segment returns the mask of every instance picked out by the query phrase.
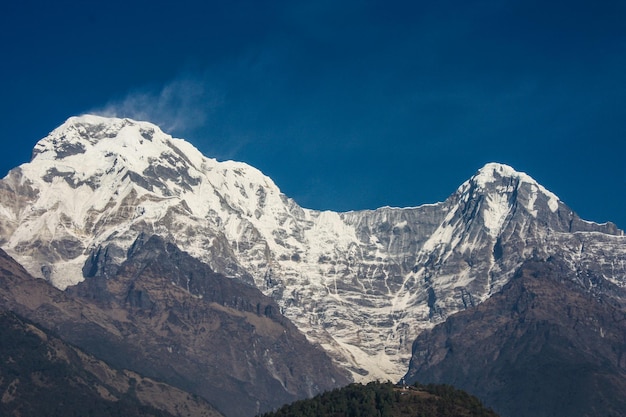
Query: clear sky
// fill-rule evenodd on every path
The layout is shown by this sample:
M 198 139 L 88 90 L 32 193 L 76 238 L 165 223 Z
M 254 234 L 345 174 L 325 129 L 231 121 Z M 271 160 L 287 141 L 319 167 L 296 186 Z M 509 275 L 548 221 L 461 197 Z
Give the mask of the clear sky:
M 389 206 L 411 206 L 441 201 L 487 162 L 503 162 L 534 177 L 585 219 L 614 222 L 626 229 L 626 0 L 578 1 L 523 0 L 463 1 L 214 0 L 196 1 L 20 1 L 0 2 L 0 68 L 1 174 L 28 160 L 34 144 L 70 116 L 90 112 L 154 121 L 170 134 L 189 140 L 207 156 L 248 162 L 273 178 L 281 190 L 304 207 L 342 211 Z

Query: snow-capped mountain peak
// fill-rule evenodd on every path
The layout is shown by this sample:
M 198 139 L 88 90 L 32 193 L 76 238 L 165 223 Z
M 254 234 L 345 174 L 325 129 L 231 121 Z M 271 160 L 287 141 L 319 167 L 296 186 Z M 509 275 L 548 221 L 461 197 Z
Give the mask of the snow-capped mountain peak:
M 87 147 L 105 146 L 111 148 L 110 152 L 116 152 L 123 147 L 132 150 L 142 149 L 147 150 L 151 148 L 156 150 L 168 137 L 155 125 L 145 122 L 138 122 L 130 119 L 108 118 L 91 115 L 83 115 L 69 118 L 66 122 L 51 132 L 47 137 L 40 140 L 34 147 L 33 158 L 60 160 L 74 155 L 87 153 Z M 144 141 L 153 142 L 155 142 L 154 146 L 142 146 Z
M 36 144 L 31 162 L 14 169 L 5 179 L 8 193 L 19 193 L 28 187 L 27 207 L 8 209 L 3 238 L 8 248 L 21 257 L 24 264 L 33 275 L 47 277 L 58 287 L 64 288 L 83 279 L 80 271 L 90 251 L 114 236 L 120 248 L 126 250 L 139 230 L 168 235 L 182 232 L 170 230 L 176 224 L 190 234 L 193 222 L 200 222 L 203 228 L 221 225 L 234 212 L 245 217 L 261 216 L 267 211 L 279 211 L 285 199 L 273 182 L 259 171 L 245 164 L 231 161 L 221 162 L 206 157 L 185 140 L 172 138 L 153 124 L 132 120 L 87 115 L 71 118 Z M 33 258 L 41 246 L 51 245 L 54 240 L 65 242 L 48 248 L 48 261 Z M 209 246 L 207 241 L 196 241 L 191 250 Z M 192 223 L 181 218 L 193 218 Z M 230 230 L 235 233 L 237 228 L 233 225 Z
M 49 164 L 47 173 L 53 175 L 58 172 L 65 173 L 68 184 L 99 183 L 101 177 L 120 172 L 150 176 L 154 178 L 161 177 L 176 181 L 177 176 L 192 184 L 196 179 L 190 170 L 197 171 L 214 166 L 217 161 L 206 158 L 195 148 L 187 142 L 170 137 L 153 124 L 126 119 L 108 118 L 90 115 L 72 117 L 48 136 L 37 143 L 34 149 L 31 164 L 40 169 Z M 74 173 L 78 173 L 81 178 L 75 178 Z
M 515 169 L 508 165 L 500 163 L 491 162 L 479 169 L 477 173 L 470 179 L 477 184 L 483 186 L 489 183 L 492 183 L 501 178 L 514 178 L 524 182 L 527 182 L 533 184 L 538 184 L 535 180 L 525 173 L 516 171 Z
M 530 197 L 528 209 L 534 212 L 533 204 L 536 200 L 538 192 L 547 198 L 547 205 L 553 213 L 558 209 L 558 204 L 560 200 L 556 195 L 548 190 L 527 174 L 523 172 L 519 172 L 507 165 L 498 163 L 488 163 L 477 172 L 469 181 L 475 184 L 480 188 L 487 188 L 491 185 L 496 184 L 496 191 L 503 193 L 513 191 L 513 187 L 517 187 L 526 186 L 530 188 L 533 195 Z
M 473 176 L 461 185 L 452 197 L 460 203 L 465 221 L 474 221 L 479 220 L 494 238 L 499 235 L 505 222 L 517 211 L 522 210 L 534 217 L 545 210 L 555 213 L 559 209 L 560 199 L 553 193 L 546 189 L 530 176 L 523 172 L 518 172 L 508 165 L 497 163 L 488 163 Z

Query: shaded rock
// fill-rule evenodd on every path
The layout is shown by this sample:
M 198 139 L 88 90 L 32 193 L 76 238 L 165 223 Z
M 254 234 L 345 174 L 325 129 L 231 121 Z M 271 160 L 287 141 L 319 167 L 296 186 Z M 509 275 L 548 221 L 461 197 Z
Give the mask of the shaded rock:
M 505 417 L 541 416 L 598 416 L 626 414 L 626 310 L 626 291 L 606 281 L 598 281 L 594 287 L 582 286 L 572 275 L 570 268 L 563 262 L 553 258 L 547 261 L 527 261 L 503 290 L 477 307 L 451 316 L 443 323 L 421 334 L 413 343 L 413 354 L 406 382 L 414 381 L 452 384 L 477 396 Z

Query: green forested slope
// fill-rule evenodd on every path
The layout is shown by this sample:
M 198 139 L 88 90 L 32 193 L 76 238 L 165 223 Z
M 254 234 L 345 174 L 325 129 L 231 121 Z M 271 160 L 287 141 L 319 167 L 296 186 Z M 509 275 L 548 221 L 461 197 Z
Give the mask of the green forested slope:
M 403 389 L 391 383 L 372 382 L 366 385 L 354 384 L 319 395 L 311 399 L 298 401 L 272 412 L 264 414 L 260 417 L 418 417 L 498 417 L 494 412 L 483 407 L 479 400 L 463 391 L 459 390 L 447 385 L 416 385 Z

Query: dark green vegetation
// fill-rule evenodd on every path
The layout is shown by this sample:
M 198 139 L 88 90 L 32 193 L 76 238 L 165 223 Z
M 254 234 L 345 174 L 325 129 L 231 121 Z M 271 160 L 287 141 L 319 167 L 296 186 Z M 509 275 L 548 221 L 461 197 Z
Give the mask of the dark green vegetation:
M 372 382 L 366 385 L 358 384 L 351 384 L 343 388 L 324 393 L 308 400 L 302 400 L 283 407 L 274 412 L 263 414 L 262 417 L 438 417 L 498 417 L 493 411 L 485 408 L 477 398 L 447 385 L 440 385 L 432 384 L 426 385 L 416 384 L 405 389 L 399 387 L 391 383 Z

